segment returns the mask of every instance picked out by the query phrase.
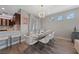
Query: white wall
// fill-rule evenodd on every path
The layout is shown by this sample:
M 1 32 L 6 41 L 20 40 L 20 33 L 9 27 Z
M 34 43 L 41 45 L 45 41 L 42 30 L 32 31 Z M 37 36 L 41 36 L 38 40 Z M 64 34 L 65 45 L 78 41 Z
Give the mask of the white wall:
M 43 23 L 44 26 L 42 27 L 46 30 L 51 30 L 55 32 L 55 36 L 58 37 L 66 38 L 70 39 L 71 37 L 71 33 L 73 32 L 75 25 L 77 27 L 77 31 L 79 31 L 79 8 L 78 8 L 76 9 L 75 9 L 63 12 L 58 13 L 53 15 L 49 15 L 49 16 L 43 19 L 44 20 Z M 66 15 L 72 12 L 76 14 L 76 17 L 75 18 L 70 20 L 66 19 Z M 56 16 L 62 16 L 60 15 L 64 16 L 64 20 L 62 21 L 58 21 L 56 17 Z M 51 18 L 51 17 L 55 17 L 52 21 Z
M 39 33 L 40 29 L 40 19 L 38 17 L 31 15 L 30 18 L 29 28 L 30 32 L 32 32 L 36 34 Z
M 30 34 L 30 32 L 33 32 L 35 34 L 39 32 L 40 30 L 40 19 L 37 17 L 31 14 L 28 14 L 26 11 L 22 10 L 21 13 L 21 33 L 24 34 Z

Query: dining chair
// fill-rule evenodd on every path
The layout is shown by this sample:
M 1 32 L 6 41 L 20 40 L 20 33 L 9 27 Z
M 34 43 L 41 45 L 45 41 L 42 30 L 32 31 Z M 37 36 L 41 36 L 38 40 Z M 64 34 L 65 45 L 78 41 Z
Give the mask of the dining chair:
M 38 36 L 34 34 L 32 34 L 28 36 L 26 35 L 24 35 L 26 42 L 28 45 L 32 45 L 36 43 L 37 42 L 36 38 L 38 38 Z
M 55 42 L 52 40 L 54 40 L 54 33 L 56 32 L 52 32 L 49 34 L 44 38 L 40 40 L 39 41 L 45 44 L 50 45 L 51 44 L 50 42 L 53 41 L 53 42 L 51 43 L 53 43 Z

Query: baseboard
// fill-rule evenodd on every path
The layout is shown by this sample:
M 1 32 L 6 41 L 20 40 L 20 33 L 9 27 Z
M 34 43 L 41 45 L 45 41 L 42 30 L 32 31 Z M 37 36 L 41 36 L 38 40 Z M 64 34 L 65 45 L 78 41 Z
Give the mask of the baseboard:
M 59 39 L 61 39 L 71 41 L 71 38 L 61 37 L 62 36 L 58 36 L 54 38 Z

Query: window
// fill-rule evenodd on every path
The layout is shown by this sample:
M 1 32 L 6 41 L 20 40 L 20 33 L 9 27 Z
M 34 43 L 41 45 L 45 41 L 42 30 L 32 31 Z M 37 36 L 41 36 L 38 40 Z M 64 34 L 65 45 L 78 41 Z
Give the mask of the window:
M 57 19 L 58 20 L 60 21 L 63 20 L 63 16 L 58 16 Z
M 75 18 L 75 13 L 71 13 L 67 15 L 67 19 L 71 19 Z

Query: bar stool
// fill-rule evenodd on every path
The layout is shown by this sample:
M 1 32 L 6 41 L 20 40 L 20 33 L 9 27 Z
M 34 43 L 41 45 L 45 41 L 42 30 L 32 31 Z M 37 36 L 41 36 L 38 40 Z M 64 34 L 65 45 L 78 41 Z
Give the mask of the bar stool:
M 12 39 L 10 35 L 9 37 L 9 45 L 11 49 L 12 47 Z
M 15 39 L 18 38 L 19 38 L 19 44 L 21 44 L 21 36 L 19 32 L 12 32 L 11 36 L 9 36 L 10 41 L 9 44 L 10 42 L 10 47 L 12 47 L 12 41 L 15 37 Z
M 19 42 L 21 45 L 21 35 L 13 35 L 12 34 L 11 39 L 15 38 L 19 38 Z

